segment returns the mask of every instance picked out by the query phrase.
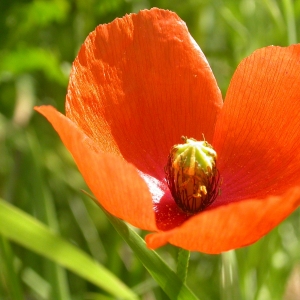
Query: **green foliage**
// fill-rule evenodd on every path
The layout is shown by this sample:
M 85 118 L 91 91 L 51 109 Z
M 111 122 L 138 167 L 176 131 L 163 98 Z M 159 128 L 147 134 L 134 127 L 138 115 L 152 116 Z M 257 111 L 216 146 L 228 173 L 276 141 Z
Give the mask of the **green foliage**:
M 52 260 L 58 264 L 65 267 L 87 280 L 93 283 L 116 297 L 123 297 L 127 299 L 136 299 L 136 295 L 121 282 L 111 273 L 79 249 L 70 243 L 64 240 L 44 225 L 30 216 L 1 200 L 0 201 L 0 233 L 4 236 L 21 245 L 47 258 Z M 68 291 L 64 291 L 61 295 L 55 295 L 56 290 L 51 292 L 51 297 L 57 299 L 69 299 Z M 3 264 L 6 265 L 6 261 L 12 261 L 8 259 L 3 261 Z M 5 269 L 11 272 L 10 265 Z
M 300 27 L 300 2 L 289 0 L 212 0 L 125 0 L 31 0 L 2 0 L 0 5 L 0 197 L 30 216 L 51 235 L 58 237 L 73 251 L 82 251 L 112 273 L 142 299 L 167 299 L 166 292 L 149 274 L 138 257 L 120 237 L 103 212 L 81 193 L 81 189 L 87 189 L 70 156 L 51 127 L 31 109 L 34 105 L 51 104 L 64 112 L 64 101 L 70 68 L 80 46 L 86 37 L 98 24 L 109 22 L 128 13 L 155 6 L 175 11 L 187 24 L 191 33 L 207 57 L 224 95 L 237 64 L 256 49 L 271 44 L 284 46 L 299 41 L 299 33 L 295 30 Z M 285 299 L 297 299 L 299 295 L 293 293 L 293 283 L 299 281 L 300 245 L 300 215 L 298 210 L 277 228 L 254 245 L 219 256 L 191 253 L 187 284 L 201 300 L 210 299 L 230 299 L 235 296 L 246 300 Z M 73 271 L 66 265 L 50 257 L 48 245 L 36 242 L 30 233 L 15 238 L 23 238 L 24 244 L 7 237 L 1 224 L 0 249 L 0 299 L 113 299 L 104 287 Z M 176 270 L 177 248 L 166 246 L 157 251 L 171 269 Z M 41 251 L 37 253 L 33 248 L 39 245 Z M 7 212 L 6 218 L 13 216 L 13 212 Z M 15 223 L 23 220 L 16 217 Z M 25 244 L 26 240 L 33 245 Z

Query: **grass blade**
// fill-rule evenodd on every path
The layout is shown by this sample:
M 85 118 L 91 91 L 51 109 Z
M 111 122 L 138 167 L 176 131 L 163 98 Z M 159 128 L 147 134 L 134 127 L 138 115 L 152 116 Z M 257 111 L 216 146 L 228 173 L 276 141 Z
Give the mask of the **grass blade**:
M 112 295 L 124 299 L 137 299 L 137 296 L 125 285 L 109 271 L 95 261 L 85 253 L 56 234 L 50 231 L 46 226 L 20 210 L 0 199 L 0 234 L 29 249 L 44 256 L 60 265 L 65 267 L 85 279 L 101 288 Z
M 293 5 L 294 5 L 293 1 L 289 0 L 283 0 L 283 6 L 285 13 L 286 20 L 287 26 L 288 39 L 288 43 L 289 45 L 294 44 L 298 43 L 297 42 L 296 24 L 295 19 L 294 9 Z
M 221 253 L 222 258 L 221 275 L 221 295 L 220 295 L 222 300 L 241 299 L 241 295 L 239 285 L 239 284 L 238 268 L 234 249 L 230 251 Z
M 180 247 L 178 251 L 177 268 L 177 274 L 180 279 L 184 282 L 186 282 L 186 280 L 188 269 L 190 255 L 190 251 L 181 248 Z
M 12 300 L 23 300 L 24 298 L 22 294 L 22 290 L 19 278 L 16 274 L 13 262 L 14 256 L 11 248 L 10 243 L 5 237 L 0 236 L 0 263 L 3 274 L 5 284 L 7 285 L 7 290 Z
M 31 201 L 31 210 L 34 212 L 37 219 L 48 226 L 51 231 L 59 233 L 59 228 L 53 199 L 49 190 L 48 186 L 44 184 L 44 176 L 41 162 L 43 161 L 43 156 L 44 154 L 34 131 L 26 131 L 26 137 L 29 147 L 29 158 L 32 163 L 31 168 L 26 172 L 30 172 L 30 176 L 27 177 L 36 179 L 27 181 L 27 189 L 30 194 L 31 199 L 38 199 L 38 201 Z M 50 261 L 43 261 L 44 267 L 47 271 L 45 280 L 48 281 L 51 286 L 51 297 L 57 300 L 71 300 L 67 277 L 65 270 L 58 265 Z

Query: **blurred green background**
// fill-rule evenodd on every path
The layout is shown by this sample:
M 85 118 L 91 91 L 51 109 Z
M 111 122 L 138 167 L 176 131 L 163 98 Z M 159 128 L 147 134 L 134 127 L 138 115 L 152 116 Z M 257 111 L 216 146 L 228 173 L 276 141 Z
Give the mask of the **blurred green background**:
M 0 5 L 0 197 L 44 223 L 74 245 L 83 250 L 110 270 L 144 299 L 168 299 L 129 248 L 116 232 L 100 209 L 79 190 L 87 189 L 69 154 L 50 125 L 39 115 L 32 110 L 34 105 L 51 104 L 63 112 L 68 76 L 72 62 L 85 38 L 98 24 L 111 22 L 114 18 L 146 8 L 156 7 L 174 10 L 186 23 L 191 33 L 207 57 L 224 96 L 236 65 L 246 56 L 258 48 L 269 45 L 287 46 L 300 40 L 296 30 L 300 25 L 300 1 L 284 0 L 231 0 L 227 1 L 189 0 L 70 0 L 29 1 L 23 0 L 1 0 Z M 300 214 L 299 209 L 269 234 L 254 245 L 220 255 L 191 254 L 187 283 L 200 299 L 230 299 L 287 300 L 300 299 Z M 0 236 L 0 299 L 113 299 L 102 290 L 79 276 L 56 265 L 46 258 Z M 175 269 L 177 250 L 169 245 L 157 251 Z

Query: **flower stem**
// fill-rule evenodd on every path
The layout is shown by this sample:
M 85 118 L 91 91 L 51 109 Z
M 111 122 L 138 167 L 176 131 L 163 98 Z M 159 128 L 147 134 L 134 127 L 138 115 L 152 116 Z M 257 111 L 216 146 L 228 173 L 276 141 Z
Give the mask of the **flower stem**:
M 184 284 L 186 281 L 187 274 L 188 268 L 190 255 L 190 251 L 179 248 L 178 252 L 177 267 L 177 274 L 178 276 L 182 281 Z

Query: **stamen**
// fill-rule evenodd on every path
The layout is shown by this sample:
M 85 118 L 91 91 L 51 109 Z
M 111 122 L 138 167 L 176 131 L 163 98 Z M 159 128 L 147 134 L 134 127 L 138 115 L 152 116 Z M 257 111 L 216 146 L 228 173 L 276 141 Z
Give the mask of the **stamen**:
M 206 141 L 196 141 L 195 139 L 182 136 L 184 143 L 173 146 L 170 151 L 167 164 L 165 168 L 166 180 L 173 197 L 178 206 L 186 213 L 193 214 L 203 210 L 211 204 L 220 193 L 220 189 L 219 185 L 220 179 L 219 173 L 216 167 L 217 154 L 211 145 Z

